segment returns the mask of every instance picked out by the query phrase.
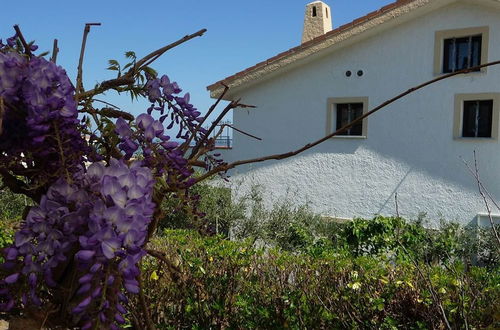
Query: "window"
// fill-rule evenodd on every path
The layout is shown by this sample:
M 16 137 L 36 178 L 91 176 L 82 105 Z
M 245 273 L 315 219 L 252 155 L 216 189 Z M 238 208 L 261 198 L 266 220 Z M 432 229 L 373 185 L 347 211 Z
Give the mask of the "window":
M 316 6 L 313 6 L 312 9 L 312 16 L 315 17 L 317 16 L 317 11 Z
M 488 55 L 489 27 L 477 27 L 475 28 L 470 28 L 453 30 L 437 31 L 435 37 L 434 70 L 436 74 L 449 73 L 473 67 L 487 62 Z M 486 68 L 476 71 L 481 71 L 485 72 Z
M 458 71 L 480 65 L 482 36 L 478 35 L 472 36 L 457 38 L 444 39 L 443 63 L 442 72 L 447 73 Z
M 498 136 L 498 119 L 500 100 L 500 94 L 496 93 L 486 94 L 459 94 L 455 96 L 455 111 L 454 134 L 455 138 L 492 138 L 496 139 Z
M 357 97 L 353 98 L 332 98 L 328 99 L 327 128 L 327 135 L 341 128 L 356 119 L 360 117 L 367 112 L 368 98 L 364 97 Z M 367 130 L 367 121 L 365 118 L 337 136 L 338 137 L 365 138 Z
M 492 121 L 492 114 L 493 100 L 473 100 L 471 101 L 464 101 L 463 106 L 462 135 L 462 137 L 491 137 Z
M 337 130 L 341 128 L 359 117 L 363 115 L 363 103 L 337 103 L 335 105 L 336 125 L 335 129 Z M 349 135 L 362 136 L 362 122 L 358 122 L 339 135 Z

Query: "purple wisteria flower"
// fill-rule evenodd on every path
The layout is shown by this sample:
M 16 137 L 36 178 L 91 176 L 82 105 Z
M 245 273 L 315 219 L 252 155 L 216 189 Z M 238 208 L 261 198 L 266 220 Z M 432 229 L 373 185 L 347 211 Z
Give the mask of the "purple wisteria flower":
M 171 82 L 167 75 L 160 78 L 148 77 L 148 81 L 145 86 L 147 96 L 152 103 L 147 112 L 140 115 L 136 118 L 135 123 L 129 123 L 120 117 L 116 122 L 115 131 L 121 139 L 119 147 L 127 160 L 141 152 L 147 167 L 153 169 L 156 176 L 166 176 L 167 183 L 174 187 L 185 189 L 190 187 L 195 181 L 192 177 L 194 172 L 187 159 L 186 153 L 189 149 L 185 146 L 191 142 L 205 141 L 205 146 L 212 151 L 215 146 L 210 139 L 205 138 L 206 130 L 199 125 L 204 121 L 201 114 L 190 102 L 190 94 L 178 95 L 182 91 L 175 82 Z M 222 160 L 212 155 L 205 155 L 205 168 L 209 170 L 212 166 L 221 164 Z M 165 134 L 177 124 L 178 130 L 174 138 L 182 142 L 172 141 L 170 136 Z M 152 115 L 153 111 L 157 111 L 161 114 L 158 121 Z M 170 120 L 167 126 L 163 126 L 166 119 Z
M 195 183 L 193 166 L 204 166 L 209 169 L 217 155 L 207 155 L 206 150 L 213 151 L 214 144 L 207 136 L 207 131 L 200 126 L 204 119 L 201 114 L 190 102 L 190 93 L 180 94 L 182 90 L 165 75 L 159 78 L 148 75 L 140 95 L 147 97 L 151 103 L 146 113 L 140 115 L 133 121 L 117 118 L 115 132 L 119 139 L 118 148 L 122 154 L 117 155 L 112 144 L 117 140 L 112 131 L 91 132 L 84 129 L 79 119 L 74 87 L 62 68 L 42 57 L 20 54 L 22 48 L 17 36 L 6 39 L 6 45 L 0 39 L 0 170 L 25 178 L 30 188 L 37 189 L 34 199 L 39 205 L 31 207 L 12 245 L 4 250 L 4 277 L 0 279 L 0 310 L 10 310 L 16 306 L 38 305 L 62 293 L 70 299 L 65 306 L 72 315 L 74 323 L 83 329 L 101 328 L 116 329 L 125 322 L 127 294 L 139 293 L 139 262 L 146 253 L 144 249 L 155 207 L 153 200 L 154 178 L 160 178 L 187 203 L 196 202 L 197 198 L 189 195 L 189 188 Z M 204 151 L 190 158 L 186 155 L 192 142 L 203 144 Z M 82 131 L 88 132 L 90 143 L 103 148 L 106 161 L 88 146 Z M 30 45 L 30 50 L 34 52 L 38 46 Z M 132 161 L 133 156 L 143 160 Z
M 43 58 L 34 56 L 30 58 L 21 55 L 14 51 L 0 51 L 0 94 L 2 110 L 0 114 L 0 167 L 16 172 L 29 171 L 35 181 L 59 176 L 62 171 L 76 172 L 83 162 L 85 154 L 93 154 L 80 134 L 77 107 L 74 97 L 74 89 L 65 71 L 55 64 Z
M 91 164 L 83 174 L 78 176 L 79 180 L 69 183 L 61 179 L 54 183 L 42 198 L 40 205 L 31 209 L 22 228 L 15 236 L 15 243 L 5 250 L 6 266 L 10 266 L 10 274 L 0 282 L 3 301 L 0 306 L 4 311 L 14 307 L 16 299 L 16 286 L 27 285 L 29 292 L 20 299 L 24 304 L 41 302 L 38 295 L 41 289 L 58 285 L 57 270 L 74 260 L 77 265 L 77 285 L 75 289 L 75 297 L 71 311 L 82 325 L 94 325 L 95 320 L 90 316 L 99 314 L 100 324 L 116 328 L 115 322 L 120 324 L 126 312 L 117 294 L 124 290 L 130 293 L 137 293 L 139 289 L 136 277 L 139 273 L 138 262 L 145 254 L 143 248 L 155 205 L 152 201 L 152 195 L 154 180 L 150 170 L 137 160 L 129 165 L 112 158 L 108 167 L 99 162 Z

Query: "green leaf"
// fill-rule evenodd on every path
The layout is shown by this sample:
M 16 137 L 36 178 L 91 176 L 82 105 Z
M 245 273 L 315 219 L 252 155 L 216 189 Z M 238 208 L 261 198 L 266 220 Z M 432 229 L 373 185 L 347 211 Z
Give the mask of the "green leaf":
M 131 58 L 136 59 L 136 55 L 135 52 L 131 51 L 127 51 L 126 53 L 125 51 L 125 55 L 127 58 Z
M 111 59 L 107 61 L 109 62 L 108 63 L 111 67 L 112 65 L 114 66 L 118 66 L 118 67 L 120 66 L 118 61 L 114 60 L 115 59 Z
M 146 66 L 147 67 L 143 67 L 142 70 L 147 73 L 154 77 L 157 77 L 157 71 L 150 67 Z

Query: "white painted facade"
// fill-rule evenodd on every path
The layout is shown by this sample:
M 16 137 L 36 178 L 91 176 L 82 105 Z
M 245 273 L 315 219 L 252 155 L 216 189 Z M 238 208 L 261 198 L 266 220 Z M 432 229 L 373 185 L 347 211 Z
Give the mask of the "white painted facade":
M 445 219 L 467 224 L 475 221 L 478 214 L 486 212 L 485 206 L 478 192 L 476 181 L 468 172 L 460 157 L 472 164 L 473 150 L 477 152 L 480 175 L 485 186 L 496 199 L 500 201 L 500 144 L 498 139 L 453 138 L 455 95 L 463 93 L 500 93 L 500 66 L 493 66 L 484 71 L 451 78 L 411 94 L 367 118 L 367 138 L 333 138 L 300 155 L 280 161 L 269 161 L 235 169 L 231 172 L 235 198 L 241 196 L 253 185 L 260 185 L 269 206 L 277 201 L 288 199 L 300 204 L 309 203 L 313 211 L 328 216 L 343 218 L 361 217 L 370 218 L 377 214 L 395 215 L 395 192 L 397 196 L 400 215 L 412 219 L 425 212 L 430 221 Z M 237 109 L 234 113 L 234 126 L 263 139 L 259 142 L 235 131 L 233 135 L 234 148 L 225 154 L 226 160 L 231 161 L 257 157 L 294 150 L 327 134 L 327 98 L 367 97 L 369 110 L 413 86 L 437 77 L 434 70 L 435 31 L 489 26 L 488 61 L 500 60 L 500 10 L 495 7 L 460 1 L 381 26 L 354 38 L 343 45 L 322 53 L 260 81 L 237 89 L 231 97 L 241 97 L 243 103 L 255 105 L 257 109 Z M 353 71 L 351 77 L 346 77 L 347 70 Z M 358 70 L 364 71 L 361 77 L 356 74 Z

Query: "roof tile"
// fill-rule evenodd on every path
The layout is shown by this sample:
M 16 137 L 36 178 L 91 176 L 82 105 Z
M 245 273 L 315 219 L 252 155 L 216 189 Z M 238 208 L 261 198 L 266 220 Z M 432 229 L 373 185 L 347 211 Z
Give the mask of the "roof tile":
M 230 81 L 243 76 L 251 71 L 258 69 L 287 56 L 299 50 L 301 50 L 317 44 L 333 35 L 339 34 L 359 24 L 363 23 L 398 7 L 399 7 L 416 0 L 396 0 L 396 1 L 380 8 L 354 20 L 313 39 L 302 44 L 280 53 L 266 60 L 260 62 L 244 70 L 227 77 L 207 87 L 208 90 L 212 90 L 218 87 L 222 83 L 227 83 Z

